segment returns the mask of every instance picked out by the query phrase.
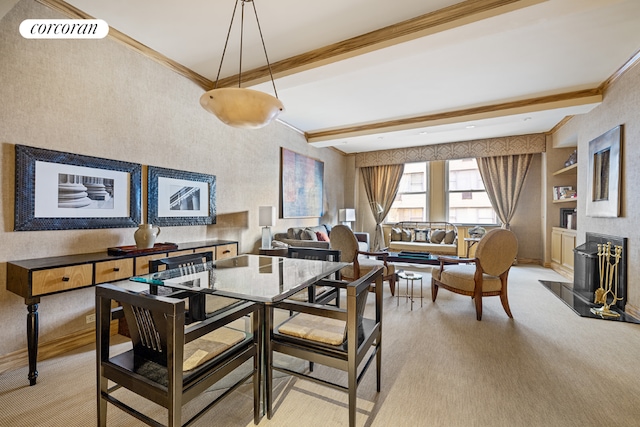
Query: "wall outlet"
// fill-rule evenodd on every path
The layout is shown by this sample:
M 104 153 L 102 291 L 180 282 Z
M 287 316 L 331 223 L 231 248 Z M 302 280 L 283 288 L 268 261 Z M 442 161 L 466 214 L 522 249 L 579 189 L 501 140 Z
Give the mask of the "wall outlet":
M 93 313 L 86 316 L 86 324 L 93 323 L 96 321 L 96 317 L 95 313 Z

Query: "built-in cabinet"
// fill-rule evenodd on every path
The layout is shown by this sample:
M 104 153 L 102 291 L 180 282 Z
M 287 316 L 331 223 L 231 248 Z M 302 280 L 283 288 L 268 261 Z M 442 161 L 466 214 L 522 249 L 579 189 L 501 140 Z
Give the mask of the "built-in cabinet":
M 574 254 L 573 250 L 576 244 L 576 232 L 577 231 L 558 227 L 553 227 L 551 235 L 551 267 L 571 280 L 573 279 L 574 261 Z

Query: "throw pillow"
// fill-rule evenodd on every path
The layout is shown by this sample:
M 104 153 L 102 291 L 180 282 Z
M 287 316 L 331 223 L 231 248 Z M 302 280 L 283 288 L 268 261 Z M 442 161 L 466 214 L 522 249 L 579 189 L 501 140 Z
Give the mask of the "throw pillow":
M 287 248 L 290 246 L 286 243 L 278 240 L 273 240 L 272 243 L 272 247 L 275 248 Z
M 307 228 L 301 232 L 301 240 L 305 240 L 316 241 L 318 240 L 314 231 Z
M 428 231 L 425 229 L 415 229 L 415 241 L 418 242 L 426 242 L 428 237 Z
M 452 244 L 454 241 L 456 237 L 456 234 L 455 230 L 450 230 L 445 233 L 445 235 L 443 241 L 444 244 Z
M 432 231 L 430 239 L 431 243 L 440 244 L 443 240 L 446 234 L 445 230 L 442 230 L 438 229 L 433 231 Z
M 411 242 L 412 240 L 412 236 L 411 229 L 401 229 L 401 239 L 402 241 Z
M 391 241 L 402 241 L 401 230 L 400 228 L 392 228 L 391 231 Z
M 316 236 L 318 241 L 322 241 L 329 242 L 329 237 L 326 233 L 320 232 L 316 232 Z

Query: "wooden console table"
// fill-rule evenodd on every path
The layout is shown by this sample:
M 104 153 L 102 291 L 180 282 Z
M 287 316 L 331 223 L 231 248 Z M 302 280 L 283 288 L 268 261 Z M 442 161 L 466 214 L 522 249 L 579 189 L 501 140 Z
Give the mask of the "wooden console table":
M 37 358 L 39 329 L 38 306 L 41 297 L 96 285 L 97 284 L 127 279 L 135 275 L 141 275 L 149 273 L 149 261 L 157 258 L 212 251 L 214 260 L 236 256 L 238 252 L 238 241 L 210 240 L 197 242 L 179 243 L 175 249 L 129 256 L 112 256 L 106 252 L 13 261 L 7 263 L 7 290 L 23 297 L 27 306 L 27 334 L 29 369 L 28 378 L 31 386 L 36 384 L 38 374 L 36 362 Z

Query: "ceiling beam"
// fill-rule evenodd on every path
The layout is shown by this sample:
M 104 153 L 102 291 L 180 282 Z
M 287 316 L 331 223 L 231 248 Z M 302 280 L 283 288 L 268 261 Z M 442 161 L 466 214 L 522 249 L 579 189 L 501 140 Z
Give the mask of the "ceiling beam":
M 383 121 L 308 132 L 305 134 L 308 142 L 317 142 L 352 137 L 406 130 L 473 120 L 477 120 L 544 110 L 596 103 L 602 102 L 602 88 L 596 88 L 527 99 L 494 104 L 458 110 L 410 117 Z
M 466 0 L 448 7 L 364 34 L 273 63 L 271 68 L 274 78 L 279 78 L 315 68 L 391 46 L 468 24 L 530 6 L 544 2 L 549 0 Z M 243 87 L 256 85 L 270 80 L 269 68 L 265 66 L 241 73 Z M 238 84 L 239 76 L 235 75 L 218 80 L 217 88 L 232 87 Z

